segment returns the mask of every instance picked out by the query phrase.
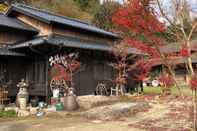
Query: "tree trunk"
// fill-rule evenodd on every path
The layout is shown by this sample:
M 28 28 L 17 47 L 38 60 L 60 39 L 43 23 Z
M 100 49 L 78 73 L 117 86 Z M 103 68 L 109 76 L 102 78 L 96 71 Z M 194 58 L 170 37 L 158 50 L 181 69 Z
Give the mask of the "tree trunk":
M 197 113 L 196 115 L 197 111 L 197 92 L 195 89 L 193 96 L 194 94 L 193 99 L 193 108 L 194 106 L 193 113 L 193 127 L 195 131 L 197 131 L 197 118 L 196 117 Z

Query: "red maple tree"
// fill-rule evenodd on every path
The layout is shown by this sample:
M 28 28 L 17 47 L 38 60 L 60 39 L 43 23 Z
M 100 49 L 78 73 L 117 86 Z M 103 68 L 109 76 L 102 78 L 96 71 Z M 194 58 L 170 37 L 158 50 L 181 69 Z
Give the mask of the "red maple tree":
M 150 71 L 152 63 L 152 59 L 156 59 L 161 58 L 161 53 L 159 50 L 159 46 L 163 46 L 163 41 L 161 36 L 160 34 L 164 32 L 165 32 L 165 26 L 158 20 L 156 15 L 153 10 L 153 9 L 150 5 L 152 4 L 152 0 L 133 0 L 128 2 L 115 13 L 113 18 L 113 22 L 116 24 L 117 28 L 117 32 L 118 32 L 122 35 L 123 39 L 123 41 L 127 43 L 132 47 L 137 49 L 147 56 L 145 59 L 144 57 L 135 63 L 135 64 L 139 71 L 137 71 L 136 78 L 140 80 L 146 79 L 144 78 L 147 77 L 149 71 Z
M 161 34 L 165 32 L 165 26 L 157 19 L 157 15 L 154 11 L 152 4 L 153 4 L 154 0 L 131 0 L 126 3 L 123 7 L 116 12 L 113 18 L 113 22 L 117 25 L 118 32 L 122 35 L 124 40 L 132 47 L 136 48 L 149 57 L 143 57 L 144 62 L 150 61 L 154 61 L 156 59 L 166 66 L 168 70 L 168 72 L 171 76 L 170 77 L 162 76 L 160 79 L 167 85 L 171 85 L 173 82 L 178 87 L 175 79 L 174 72 L 170 65 L 174 63 L 173 62 L 174 58 L 178 57 L 182 57 L 186 61 L 185 63 L 188 68 L 188 72 L 190 75 L 190 81 L 189 85 L 194 92 L 194 123 L 194 129 L 197 130 L 197 116 L 196 118 L 197 110 L 197 78 L 192 63 L 192 54 L 191 47 L 192 49 L 191 41 L 193 34 L 196 30 L 197 26 L 197 22 L 190 23 L 191 29 L 188 29 L 185 24 L 177 25 L 173 23 L 180 22 L 185 22 L 185 17 L 182 17 L 183 11 L 181 4 L 181 1 L 176 1 L 179 7 L 175 7 L 175 11 L 177 15 L 177 22 L 172 22 L 165 13 L 165 11 L 161 9 L 161 5 L 159 0 L 156 0 L 157 4 L 158 4 L 161 15 L 175 28 L 175 33 L 174 30 L 170 33 L 176 36 L 178 41 L 182 44 L 179 53 L 167 54 L 161 53 L 160 48 L 164 43 L 162 39 Z M 144 76 L 140 74 L 138 78 L 140 79 L 144 79 Z M 146 74 L 148 73 L 143 73 Z M 180 92 L 180 87 L 179 90 Z

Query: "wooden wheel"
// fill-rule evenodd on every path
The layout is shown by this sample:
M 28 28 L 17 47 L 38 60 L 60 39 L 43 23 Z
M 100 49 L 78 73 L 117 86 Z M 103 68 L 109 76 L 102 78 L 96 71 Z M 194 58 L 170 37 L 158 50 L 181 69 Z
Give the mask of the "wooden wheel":
M 109 94 L 106 87 L 106 84 L 102 83 L 99 83 L 96 88 L 96 94 L 99 95 L 108 95 Z

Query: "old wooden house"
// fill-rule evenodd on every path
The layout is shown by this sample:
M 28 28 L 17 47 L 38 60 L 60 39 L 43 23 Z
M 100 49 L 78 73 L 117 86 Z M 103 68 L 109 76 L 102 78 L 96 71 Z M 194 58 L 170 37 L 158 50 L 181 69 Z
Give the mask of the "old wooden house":
M 187 71 L 186 65 L 185 63 L 187 62 L 187 58 L 186 58 L 179 56 L 181 48 L 182 48 L 181 44 L 177 42 L 173 43 L 170 43 L 165 46 L 160 47 L 160 51 L 164 54 L 175 54 L 178 56 L 176 57 L 172 58 L 168 60 L 168 65 L 169 63 L 172 67 L 174 71 L 175 75 L 175 79 L 177 80 L 178 84 L 183 85 L 187 84 L 189 79 L 189 75 Z M 196 54 L 197 48 L 197 41 L 196 39 L 192 39 L 194 40 L 191 40 L 191 55 L 192 65 L 194 69 L 195 73 L 197 70 L 197 52 Z M 154 66 L 153 71 L 156 71 L 157 69 L 157 76 L 159 75 L 159 71 L 160 72 L 166 71 L 166 67 L 164 65 L 163 61 L 159 60 L 152 65 Z
M 49 82 L 50 76 L 49 71 L 50 69 L 48 60 L 50 56 L 57 54 L 62 54 L 70 52 L 79 52 L 81 67 L 79 72 L 74 77 L 75 88 L 77 95 L 81 95 L 92 94 L 95 90 L 95 88 L 99 80 L 108 80 L 113 78 L 114 70 L 107 64 L 111 58 L 110 52 L 113 45 L 120 38 L 115 34 L 102 30 L 87 23 L 74 19 L 61 16 L 45 11 L 21 4 L 15 4 L 10 7 L 6 13 L 0 15 L 0 71 L 1 75 L 0 79 L 1 84 L 7 84 L 10 97 L 15 97 L 18 89 L 17 90 L 16 84 L 23 78 L 30 83 L 29 92 L 31 96 L 41 96 L 47 99 L 50 95 Z M 136 52 L 131 49 L 130 51 Z

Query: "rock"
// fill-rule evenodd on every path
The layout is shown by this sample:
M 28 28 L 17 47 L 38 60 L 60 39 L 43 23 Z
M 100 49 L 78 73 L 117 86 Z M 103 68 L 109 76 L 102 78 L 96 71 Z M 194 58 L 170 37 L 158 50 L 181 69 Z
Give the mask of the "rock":
M 128 117 L 126 116 L 137 114 L 135 113 L 141 110 L 142 111 L 150 107 L 148 103 L 143 102 L 139 103 L 126 103 L 128 102 L 120 103 L 121 102 L 114 104 L 105 106 L 97 107 L 91 109 L 82 113 L 81 115 L 87 117 L 85 118 L 96 119 L 105 120 L 116 119 L 122 117 Z
M 97 124 L 102 123 L 102 121 L 100 120 L 94 120 L 90 122 Z
M 26 117 L 30 115 L 30 112 L 26 110 L 18 110 L 18 115 L 17 113 L 18 117 Z
M 49 112 L 56 112 L 56 107 L 54 106 L 50 106 L 48 107 L 44 109 L 43 108 L 44 112 L 48 113 Z
M 15 106 L 16 107 L 12 106 L 14 107 L 5 107 L 5 109 L 3 110 L 8 111 L 13 110 L 17 113 L 19 109 L 19 108 Z
M 157 94 L 154 98 L 155 100 L 159 100 L 160 98 L 159 94 L 158 96 Z
M 38 107 L 30 107 L 30 114 L 32 115 L 36 115 L 38 111 Z
M 44 111 L 41 110 L 37 112 L 39 113 L 36 114 L 37 117 L 41 117 L 44 116 L 45 112 L 44 114 Z
M 87 95 L 85 96 L 78 96 L 77 99 L 78 104 L 80 108 L 85 109 L 89 109 L 93 107 L 94 107 L 108 103 L 111 103 L 117 101 L 118 99 L 117 97 L 109 96 L 111 97 L 96 95 L 98 96 L 92 95 Z

